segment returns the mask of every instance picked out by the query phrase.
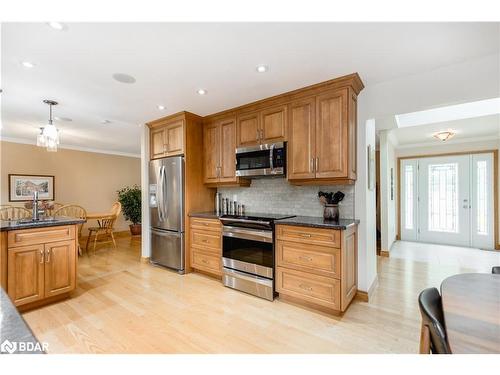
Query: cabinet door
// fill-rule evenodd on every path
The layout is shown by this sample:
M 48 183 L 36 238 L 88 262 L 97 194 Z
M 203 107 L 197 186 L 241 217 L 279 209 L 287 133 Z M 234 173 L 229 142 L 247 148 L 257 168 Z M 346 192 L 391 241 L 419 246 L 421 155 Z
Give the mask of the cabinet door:
M 287 110 L 287 106 L 281 106 L 261 111 L 261 120 L 262 138 L 261 143 L 270 143 L 284 141 L 286 138 Z
M 166 148 L 165 128 L 157 128 L 151 130 L 150 143 L 150 159 L 160 158 L 165 156 Z
M 319 96 L 317 98 L 316 139 L 316 178 L 348 178 L 348 133 L 347 110 L 347 89 Z
M 220 127 L 215 123 L 204 124 L 204 132 L 203 136 L 204 140 L 204 183 L 213 183 L 218 182 L 219 173 L 220 153 L 221 142 L 220 141 Z
M 314 171 L 315 143 L 315 98 L 310 99 L 290 104 L 289 109 L 288 154 L 287 158 L 288 162 L 288 180 L 301 179 L 307 179 L 314 178 Z
M 184 153 L 184 120 L 180 120 L 166 126 L 165 130 L 166 144 L 166 156 L 180 155 Z
M 234 118 L 230 119 L 224 120 L 219 123 L 221 138 L 221 159 L 219 175 L 220 177 L 220 182 L 236 182 L 236 158 L 235 154 L 236 144 L 236 122 Z
M 237 122 L 237 145 L 242 147 L 247 146 L 256 145 L 260 143 L 260 137 L 259 115 L 256 111 L 255 113 L 239 116 Z
M 14 304 L 17 306 L 36 301 L 44 298 L 44 244 L 32 245 L 8 249 L 8 283 L 7 292 Z
M 76 246 L 74 240 L 69 240 L 67 241 L 63 241 L 45 244 L 45 298 L 72 291 L 75 287 L 76 283 Z

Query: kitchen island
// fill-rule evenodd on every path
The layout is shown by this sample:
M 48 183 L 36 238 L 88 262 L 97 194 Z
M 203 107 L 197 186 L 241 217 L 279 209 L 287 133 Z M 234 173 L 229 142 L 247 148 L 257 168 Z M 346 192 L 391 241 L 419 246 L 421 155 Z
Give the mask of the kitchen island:
M 65 217 L 56 217 L 37 220 L 26 219 L 18 220 L 0 221 L 0 286 L 5 289 L 13 304 L 21 310 L 25 310 L 66 298 L 76 287 L 76 277 L 78 238 L 78 225 L 86 221 L 81 219 Z

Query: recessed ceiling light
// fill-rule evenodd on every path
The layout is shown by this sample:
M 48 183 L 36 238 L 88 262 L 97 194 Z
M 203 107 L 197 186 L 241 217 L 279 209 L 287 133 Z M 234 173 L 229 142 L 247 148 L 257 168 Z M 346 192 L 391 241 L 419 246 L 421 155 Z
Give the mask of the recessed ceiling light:
M 111 123 L 111 121 L 106 119 L 102 120 L 101 121 L 102 124 L 107 124 Z
M 263 73 L 267 71 L 268 71 L 268 66 L 266 65 L 261 64 L 256 67 L 256 71 L 259 73 Z
M 119 82 L 123 83 L 132 84 L 136 82 L 136 79 L 130 75 L 122 73 L 116 73 L 112 75 L 113 79 L 114 79 Z
M 158 105 L 157 108 L 162 111 L 165 110 L 166 107 L 162 105 Z
M 27 61 L 23 61 L 21 64 L 26 68 L 32 68 L 36 65 L 32 63 Z
M 197 90 L 197 93 L 200 95 L 205 95 L 207 94 L 207 90 L 201 88 Z
M 59 31 L 64 29 L 65 27 L 65 25 L 59 22 L 48 22 L 48 25 L 52 28 Z
M 72 120 L 71 118 L 65 117 L 54 117 L 55 120 L 60 121 L 71 122 Z

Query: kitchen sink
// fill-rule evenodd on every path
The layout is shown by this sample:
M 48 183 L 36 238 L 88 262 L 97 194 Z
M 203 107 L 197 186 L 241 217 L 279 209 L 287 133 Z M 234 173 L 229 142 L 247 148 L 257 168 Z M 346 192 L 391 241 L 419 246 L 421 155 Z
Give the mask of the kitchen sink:
M 17 221 L 17 224 L 29 224 L 42 223 L 56 221 L 56 218 L 52 217 L 45 217 L 37 220 L 31 219 L 21 219 Z

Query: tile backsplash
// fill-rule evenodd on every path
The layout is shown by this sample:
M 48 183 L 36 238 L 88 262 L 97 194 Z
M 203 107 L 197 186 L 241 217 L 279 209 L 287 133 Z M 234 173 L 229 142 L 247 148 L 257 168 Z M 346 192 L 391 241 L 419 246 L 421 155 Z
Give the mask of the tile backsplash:
M 354 218 L 354 185 L 307 186 L 298 186 L 289 184 L 285 178 L 263 178 L 261 179 L 253 179 L 250 187 L 219 187 L 218 192 L 231 200 L 236 200 L 240 203 L 245 205 L 246 212 L 290 214 L 305 216 L 323 216 L 323 207 L 319 201 L 318 196 L 319 191 L 333 192 L 342 191 L 345 195 L 344 199 L 339 205 L 339 217 L 351 219 Z

